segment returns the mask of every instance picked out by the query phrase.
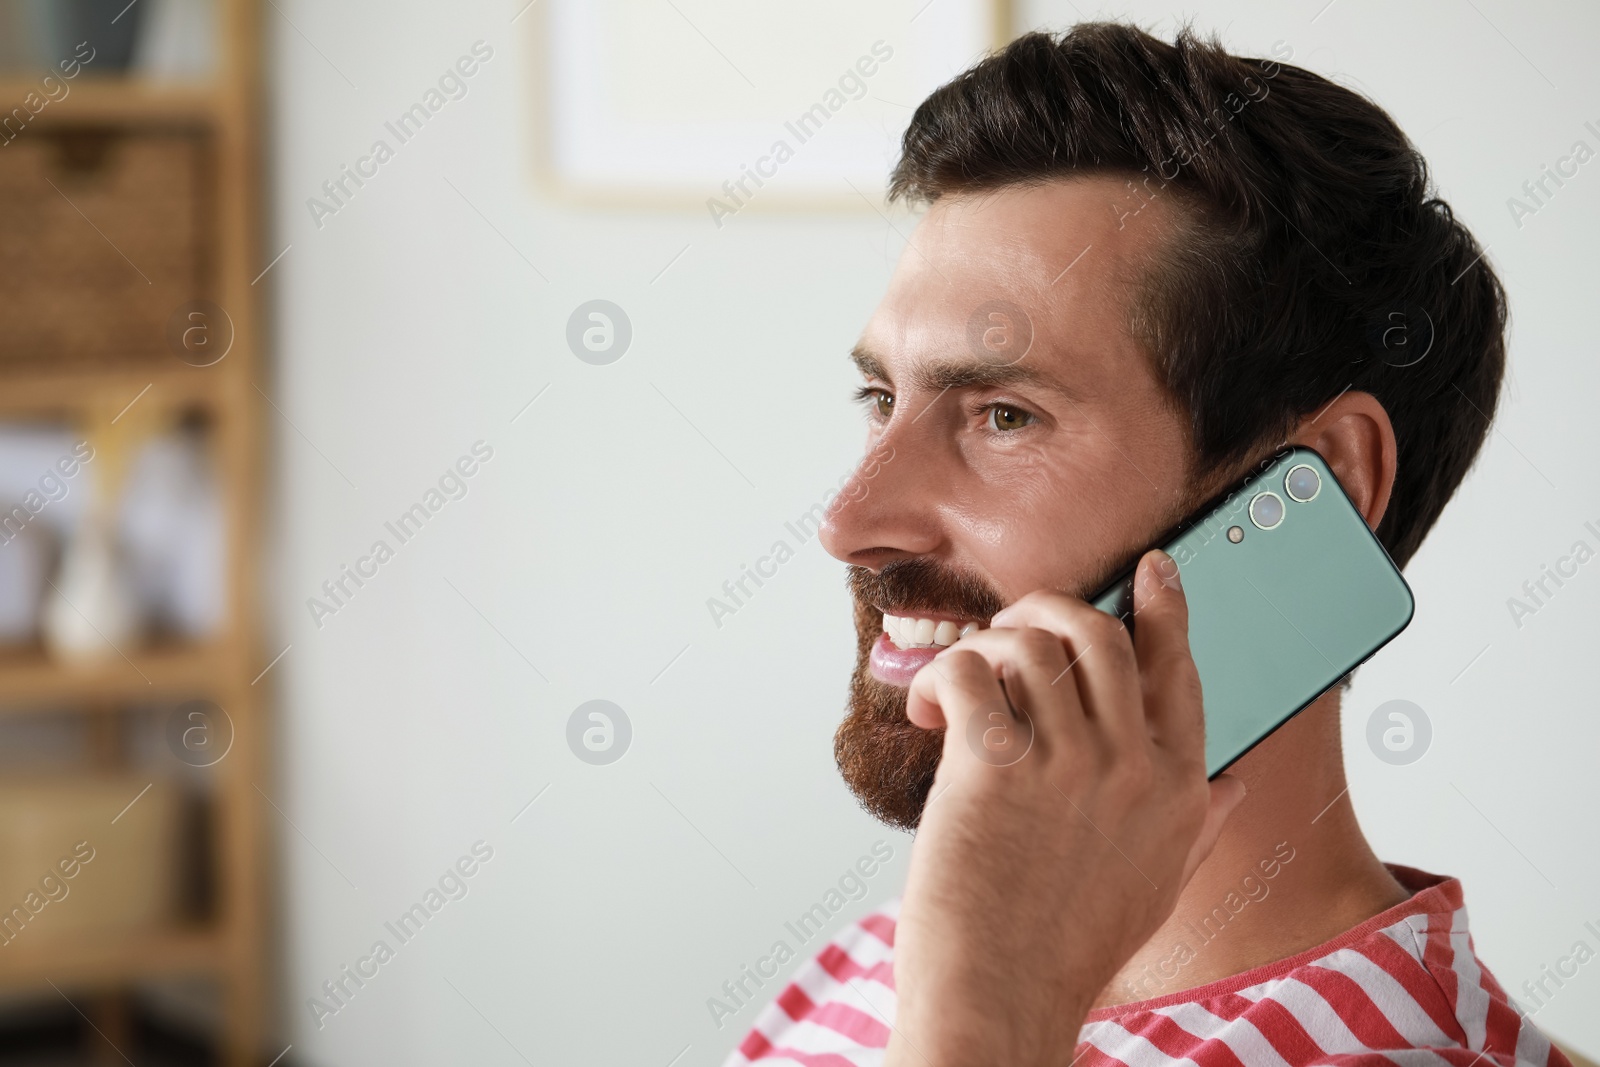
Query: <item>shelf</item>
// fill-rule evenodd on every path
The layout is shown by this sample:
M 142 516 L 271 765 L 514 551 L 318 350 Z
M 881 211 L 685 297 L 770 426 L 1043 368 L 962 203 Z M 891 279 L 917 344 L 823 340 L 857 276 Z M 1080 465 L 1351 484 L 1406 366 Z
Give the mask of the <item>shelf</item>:
M 46 126 L 69 124 L 210 124 L 220 116 L 221 93 L 205 83 L 164 83 L 132 77 L 95 76 L 86 72 L 74 79 L 61 81 L 70 89 L 65 97 L 47 103 L 28 124 Z M 31 92 L 40 100 L 46 99 L 39 82 L 48 72 L 42 71 L 32 79 L 8 71 L 0 85 L 0 99 L 16 102 L 19 107 Z
M 100 700 L 136 701 L 156 698 L 197 697 L 218 691 L 224 683 L 222 653 L 207 645 L 129 650 L 129 660 L 116 655 L 88 666 L 59 662 L 38 647 L 0 651 L 0 712 L 23 710 L 44 705 Z
M 13 368 L 0 362 L 0 417 L 73 415 L 90 407 L 102 408 L 113 404 L 113 410 L 134 401 L 172 405 L 215 404 L 227 374 L 223 362 L 210 367 L 190 367 L 173 358 L 169 363 L 153 363 L 146 365 L 86 364 L 59 370 L 34 367 Z M 148 385 L 150 393 L 141 395 Z
M 66 991 L 68 986 L 109 985 L 160 975 L 218 972 L 224 965 L 223 941 L 215 930 L 204 928 L 178 928 L 134 933 L 91 933 L 70 937 L 41 936 L 29 944 L 27 929 L 4 948 L 4 965 L 0 967 L 0 990 L 47 988 L 50 982 Z

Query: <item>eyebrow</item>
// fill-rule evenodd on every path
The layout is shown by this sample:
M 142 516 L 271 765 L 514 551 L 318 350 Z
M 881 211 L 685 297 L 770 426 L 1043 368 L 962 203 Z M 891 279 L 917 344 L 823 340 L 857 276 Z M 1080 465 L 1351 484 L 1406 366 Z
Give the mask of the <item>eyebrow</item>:
M 974 359 L 957 359 L 939 358 L 915 364 L 908 373 L 905 387 L 941 393 L 952 389 L 975 388 L 994 388 L 1008 385 L 1029 384 L 1051 390 L 1075 401 L 1079 398 L 1076 392 L 1054 377 L 1034 367 L 1021 364 L 996 364 Z M 895 384 L 878 355 L 859 342 L 850 352 L 850 358 L 864 378 L 880 380 L 891 385 Z

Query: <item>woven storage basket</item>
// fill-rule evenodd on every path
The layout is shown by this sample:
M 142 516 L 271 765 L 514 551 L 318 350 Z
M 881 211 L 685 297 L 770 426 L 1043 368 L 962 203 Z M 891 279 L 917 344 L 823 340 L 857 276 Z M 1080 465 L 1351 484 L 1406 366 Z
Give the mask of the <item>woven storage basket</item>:
M 206 138 L 202 134 L 177 130 L 128 132 L 77 128 L 26 131 L 0 150 L 0 315 L 0 373 L 19 370 L 74 370 L 89 366 L 177 361 L 167 342 L 167 322 L 185 302 L 211 297 L 208 257 L 210 169 Z
M 0 952 L 12 942 L 25 945 L 90 933 L 155 929 L 174 918 L 179 874 L 179 794 L 169 782 L 126 774 L 76 778 L 43 778 L 0 782 Z

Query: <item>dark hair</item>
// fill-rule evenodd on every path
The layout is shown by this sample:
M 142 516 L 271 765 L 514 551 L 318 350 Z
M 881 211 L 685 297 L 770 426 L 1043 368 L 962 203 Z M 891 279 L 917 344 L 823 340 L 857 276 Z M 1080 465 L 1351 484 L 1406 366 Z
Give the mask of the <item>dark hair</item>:
M 1505 293 L 1474 238 L 1430 187 L 1425 161 L 1391 118 L 1371 100 L 1286 62 L 1235 56 L 1184 27 L 1170 45 L 1130 25 L 1081 23 L 1061 35 L 1029 32 L 938 89 L 916 109 L 891 178 L 890 198 L 917 203 L 1015 185 L 1104 174 L 1128 179 L 1128 214 L 1155 197 L 1173 195 L 1180 224 L 1135 297 L 1132 330 L 1148 348 L 1168 389 L 1188 415 L 1202 472 L 1230 465 L 1283 440 L 1299 417 L 1316 412 L 1348 388 L 1372 393 L 1388 412 L 1398 442 L 1398 475 L 1377 535 L 1399 566 L 1409 560 L 1465 475 L 1486 437 L 1504 373 Z M 1293 49 L 1274 45 L 1274 55 L 1286 60 Z

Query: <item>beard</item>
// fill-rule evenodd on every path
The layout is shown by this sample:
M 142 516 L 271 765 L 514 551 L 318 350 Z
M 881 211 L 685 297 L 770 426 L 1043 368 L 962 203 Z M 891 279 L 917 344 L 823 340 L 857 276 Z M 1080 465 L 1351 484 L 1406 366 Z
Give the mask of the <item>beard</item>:
M 870 671 L 869 653 L 883 631 L 883 611 L 899 615 L 940 612 L 986 622 L 1006 606 L 1006 601 L 984 579 L 950 569 L 925 557 L 888 562 L 877 574 L 858 565 L 848 565 L 847 582 L 852 595 L 857 639 L 857 660 L 851 677 L 846 714 L 834 736 L 834 755 L 844 781 L 867 812 L 888 825 L 909 832 L 920 823 L 942 754 L 945 730 L 919 728 L 906 717 L 908 689 L 879 681 Z M 1081 597 L 1106 586 L 1143 553 L 1101 556 L 1094 561 L 1092 579 L 1066 592 Z M 1191 505 L 1186 501 L 1175 512 L 1183 515 Z
M 889 562 L 877 573 L 851 564 L 846 579 L 852 594 L 858 643 L 857 659 L 850 683 L 847 712 L 834 737 L 834 754 L 843 779 L 866 811 L 881 821 L 902 830 L 915 830 L 925 807 L 941 757 L 945 731 L 920 728 L 906 718 L 908 689 L 883 683 L 870 673 L 870 650 L 883 632 L 883 611 L 903 615 L 937 611 L 986 622 L 1006 605 L 1000 595 L 979 578 L 956 572 L 923 557 Z
M 834 754 L 843 779 L 866 811 L 881 821 L 900 830 L 913 831 L 920 822 L 942 754 L 945 730 L 919 728 L 906 717 L 908 689 L 883 683 L 870 673 L 870 651 L 883 631 L 882 614 L 942 613 L 987 622 L 1008 604 L 987 581 L 975 575 L 954 570 L 923 556 L 887 562 L 878 573 L 857 565 L 848 565 L 847 574 L 857 635 L 857 658 L 850 684 L 846 714 L 834 736 Z M 1244 462 L 1235 469 L 1185 474 L 1187 489 L 1180 491 L 1164 522 L 1154 525 L 1172 530 L 1180 517 L 1189 515 L 1217 489 L 1250 468 Z M 1089 578 L 1061 591 L 1084 598 L 1105 587 L 1139 559 L 1143 551 L 1098 553 L 1088 562 Z

